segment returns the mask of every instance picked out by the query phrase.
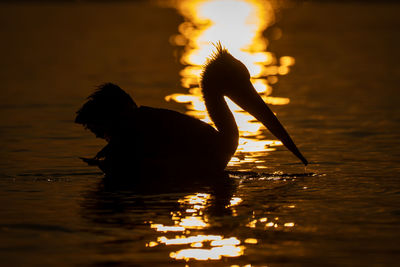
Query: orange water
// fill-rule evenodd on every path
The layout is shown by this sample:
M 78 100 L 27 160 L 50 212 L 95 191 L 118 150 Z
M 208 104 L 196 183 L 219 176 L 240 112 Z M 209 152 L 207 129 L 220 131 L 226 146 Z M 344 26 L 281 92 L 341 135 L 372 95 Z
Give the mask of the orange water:
M 138 104 L 168 108 L 198 116 L 199 110 L 173 100 L 165 101 L 165 97 L 188 95 L 195 86 L 185 87 L 191 76 L 191 66 L 202 62 L 182 62 L 191 52 L 185 39 L 179 39 L 181 24 L 194 19 L 175 5 L 161 6 L 145 2 L 97 3 L 79 3 L 0 5 L 2 64 L 0 68 L 0 133 L 1 137 L 0 168 L 0 258 L 3 265 L 101 265 L 114 264 L 147 266 L 190 265 L 244 266 L 317 265 L 395 265 L 399 259 L 399 124 L 400 120 L 398 87 L 399 81 L 398 48 L 399 6 L 394 4 L 323 4 L 311 3 L 288 8 L 274 1 L 258 26 L 265 28 L 256 32 L 258 42 L 268 42 L 267 46 L 256 45 L 251 49 L 237 48 L 244 58 L 252 58 L 251 53 L 275 60 L 253 65 L 261 69 L 282 66 L 286 59 L 291 61 L 288 71 L 273 75 L 276 79 L 254 76 L 254 82 L 266 87 L 265 97 L 290 100 L 283 105 L 270 105 L 310 161 L 307 171 L 317 176 L 301 176 L 305 168 L 283 147 L 264 143 L 251 151 L 244 141 L 229 168 L 233 171 L 256 171 L 261 175 L 231 175 L 233 182 L 217 192 L 206 186 L 188 186 L 174 190 L 158 184 L 145 192 L 114 189 L 103 183 L 101 174 L 97 169 L 85 166 L 77 157 L 94 155 L 105 143 L 73 123 L 75 112 L 95 86 L 104 82 L 115 82 L 130 93 Z M 257 128 L 242 131 L 242 137 L 259 144 L 260 140 L 275 140 L 264 128 Z M 254 123 L 246 118 L 245 123 Z

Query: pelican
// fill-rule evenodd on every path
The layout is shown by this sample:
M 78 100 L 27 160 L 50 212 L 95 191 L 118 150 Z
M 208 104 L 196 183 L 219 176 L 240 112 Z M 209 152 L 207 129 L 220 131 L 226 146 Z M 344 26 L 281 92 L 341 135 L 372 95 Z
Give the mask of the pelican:
M 77 111 L 76 123 L 81 124 L 94 133 L 98 137 L 103 138 L 109 143 L 93 158 L 81 158 L 90 165 L 96 165 L 108 176 L 128 177 L 133 176 L 160 175 L 165 177 L 203 175 L 209 173 L 223 172 L 238 146 L 239 132 L 234 117 L 223 97 L 228 97 L 258 120 L 296 156 L 301 160 L 304 165 L 308 164 L 307 160 L 300 152 L 285 129 L 271 110 L 258 94 L 251 83 L 249 72 L 243 63 L 236 59 L 222 46 L 218 45 L 216 50 L 205 65 L 201 77 L 200 85 L 208 113 L 216 128 L 193 117 L 170 110 L 137 105 L 129 95 L 116 85 L 109 83 L 101 85 L 93 94 L 88 97 L 88 101 Z

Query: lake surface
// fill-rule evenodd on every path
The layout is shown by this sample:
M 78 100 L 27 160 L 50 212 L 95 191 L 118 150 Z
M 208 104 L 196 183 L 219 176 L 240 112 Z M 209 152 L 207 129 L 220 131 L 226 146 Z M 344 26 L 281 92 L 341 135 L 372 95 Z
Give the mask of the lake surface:
M 95 266 L 99 265 L 156 266 L 283 266 L 396 266 L 400 259 L 400 140 L 400 94 L 398 90 L 400 82 L 399 47 L 400 5 L 392 3 L 329 3 L 272 4 L 275 24 L 268 25 L 262 34 L 269 42 L 266 50 L 277 59 L 283 57 L 295 59 L 289 72 L 268 80 L 272 88 L 271 99 L 289 99 L 288 104 L 271 106 L 310 162 L 306 170 L 283 146 L 266 147 L 265 152 L 238 151 L 236 162 L 229 166 L 231 181 L 216 188 L 208 185 L 196 185 L 168 188 L 156 181 L 152 190 L 124 190 L 111 187 L 103 181 L 101 172 L 82 163 L 78 156 L 92 156 L 106 144 L 73 122 L 75 114 L 88 95 L 101 83 L 114 82 L 130 93 L 138 104 L 172 109 L 188 113 L 188 106 L 174 101 L 165 101 L 165 97 L 175 94 L 185 95 L 188 91 L 182 84 L 182 72 L 187 66 L 180 63 L 186 47 L 170 40 L 177 35 L 179 26 L 190 18 L 177 8 L 145 2 L 89 3 L 0 4 L 1 59 L 0 78 L 0 148 L 0 261 L 5 266 Z M 274 139 L 264 128 L 253 140 Z

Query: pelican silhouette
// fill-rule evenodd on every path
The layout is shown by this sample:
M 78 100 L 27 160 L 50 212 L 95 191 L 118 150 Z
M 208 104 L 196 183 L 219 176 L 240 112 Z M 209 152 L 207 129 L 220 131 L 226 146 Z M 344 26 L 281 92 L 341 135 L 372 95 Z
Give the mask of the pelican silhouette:
M 228 97 L 266 126 L 286 147 L 306 165 L 307 161 L 300 152 L 287 132 L 273 113 L 255 90 L 250 80 L 250 75 L 244 64 L 235 58 L 219 44 L 216 51 L 204 66 L 200 84 L 208 113 L 216 128 L 195 118 L 170 110 L 142 106 L 138 107 L 129 95 L 116 85 L 108 83 L 99 87 L 77 113 L 75 122 L 83 125 L 90 130 L 98 137 L 106 139 L 109 143 L 93 158 L 81 158 L 90 165 L 96 165 L 105 172 L 106 176 L 113 176 L 126 177 L 133 175 L 160 175 L 165 177 L 202 175 L 206 173 L 222 172 L 237 149 L 239 134 L 235 119 L 224 98 Z

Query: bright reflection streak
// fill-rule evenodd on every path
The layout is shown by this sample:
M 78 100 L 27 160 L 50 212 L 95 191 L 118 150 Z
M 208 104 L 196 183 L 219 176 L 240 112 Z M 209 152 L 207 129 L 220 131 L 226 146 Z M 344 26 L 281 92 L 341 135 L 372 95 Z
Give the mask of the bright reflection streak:
M 233 245 L 239 245 L 240 243 L 240 241 L 234 237 L 226 239 L 212 241 L 210 245 L 212 246 L 216 246 Z
M 153 241 L 149 242 L 147 245 L 146 243 L 146 247 L 154 247 L 158 245 L 158 243 Z
M 258 240 L 254 238 L 247 238 L 245 241 L 246 244 L 257 244 L 258 242 Z
M 238 197 L 233 197 L 230 201 L 230 203 L 229 207 L 232 207 L 238 205 L 242 202 L 242 199 Z
M 290 223 L 285 223 L 284 226 L 287 227 L 293 227 L 295 224 L 292 222 L 288 222 Z
M 187 237 L 183 236 L 178 238 L 172 239 L 168 239 L 165 237 L 160 237 L 158 240 L 158 242 L 163 243 L 167 245 L 189 244 L 194 243 L 201 243 L 209 241 L 217 241 L 222 240 L 222 236 L 212 235 L 196 235 L 198 236 L 193 236 Z
M 243 255 L 244 247 L 239 245 L 239 247 L 235 246 L 226 245 L 221 247 L 216 247 L 209 249 L 184 249 L 179 251 L 175 253 L 174 252 L 170 253 L 170 257 L 176 259 L 181 259 L 188 260 L 192 259 L 199 260 L 218 260 L 223 257 L 237 257 Z
M 179 34 L 170 38 L 171 44 L 184 47 L 184 51 L 180 61 L 186 67 L 180 72 L 181 78 L 181 86 L 189 90 L 189 94 L 173 94 L 165 97 L 166 101 L 173 101 L 186 104 L 188 114 L 206 122 L 212 124 L 208 116 L 198 83 L 198 79 L 201 74 L 202 66 L 215 49 L 212 44 L 220 41 L 229 51 L 232 55 L 243 62 L 249 70 L 252 77 L 252 82 L 255 88 L 260 94 L 266 103 L 273 105 L 287 105 L 291 99 L 271 96 L 272 90 L 271 84 L 278 82 L 278 75 L 285 75 L 290 72 L 290 68 L 295 62 L 293 57 L 284 56 L 277 59 L 273 53 L 267 51 L 268 41 L 263 35 L 264 30 L 275 21 L 273 9 L 269 0 L 184 0 L 175 2 L 176 8 L 185 18 L 185 22 L 181 23 L 178 28 Z M 240 166 L 245 158 L 244 162 L 255 161 L 255 152 L 265 153 L 275 151 L 270 142 L 275 142 L 262 140 L 261 135 L 265 128 L 251 116 L 227 98 L 228 105 L 233 112 L 240 131 L 240 138 L 237 153 L 241 153 L 243 157 L 235 157 L 230 161 L 229 166 Z M 282 145 L 276 141 L 273 146 Z M 265 168 L 260 164 L 258 168 Z
M 178 224 L 188 229 L 199 229 L 207 227 L 209 225 L 205 222 L 204 222 L 202 217 L 193 217 L 189 216 L 185 218 L 182 218 L 180 223 Z
M 195 248 L 203 247 L 203 243 L 193 243 L 192 242 L 191 247 L 197 247 Z
M 185 229 L 184 227 L 174 226 L 165 226 L 161 224 L 153 224 L 152 223 L 151 228 L 155 228 L 157 231 L 162 232 L 180 232 L 185 231 Z

